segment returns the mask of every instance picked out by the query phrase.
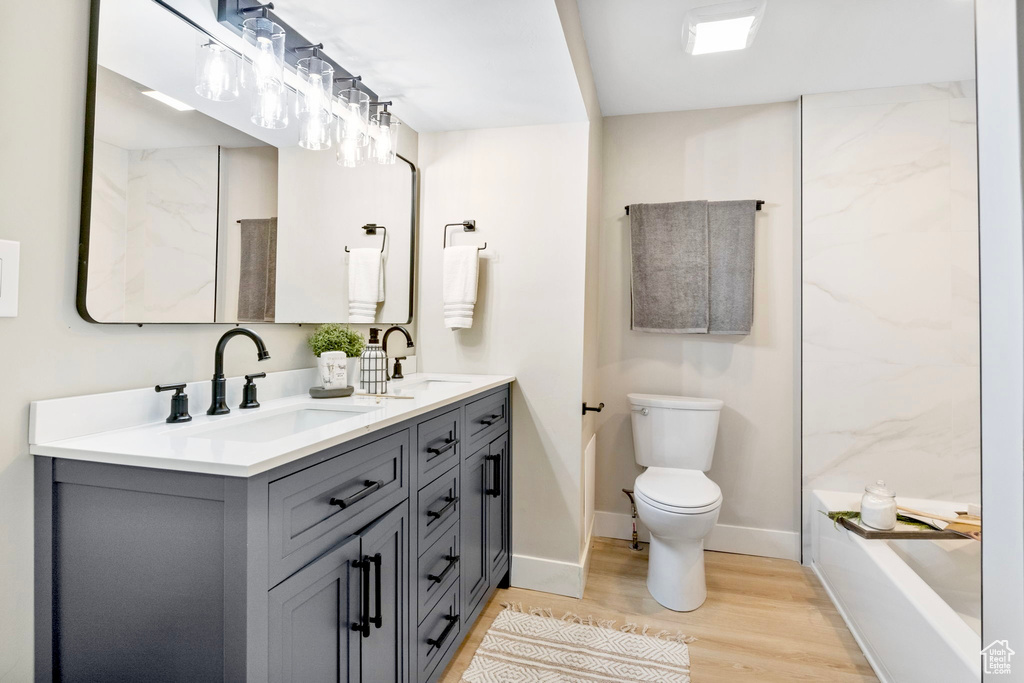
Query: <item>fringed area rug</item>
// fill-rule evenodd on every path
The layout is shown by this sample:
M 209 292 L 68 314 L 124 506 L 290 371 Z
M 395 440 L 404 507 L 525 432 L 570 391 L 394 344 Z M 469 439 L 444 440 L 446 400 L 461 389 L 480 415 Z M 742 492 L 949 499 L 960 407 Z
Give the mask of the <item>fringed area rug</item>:
M 654 633 L 635 624 L 616 627 L 612 621 L 599 621 L 570 614 L 557 619 L 550 610 L 532 609 L 527 614 L 519 604 L 510 604 L 499 614 L 486 633 L 462 679 L 465 683 L 594 682 L 623 682 L 690 683 L 687 637 L 665 631 Z

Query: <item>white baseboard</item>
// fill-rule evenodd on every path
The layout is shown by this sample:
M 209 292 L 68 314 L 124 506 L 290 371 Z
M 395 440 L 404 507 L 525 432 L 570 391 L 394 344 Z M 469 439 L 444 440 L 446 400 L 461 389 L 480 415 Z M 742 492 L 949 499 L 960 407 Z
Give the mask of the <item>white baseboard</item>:
M 578 598 L 582 597 L 585 575 L 584 563 L 579 564 L 521 555 L 513 555 L 511 569 L 510 584 L 515 587 Z
M 709 550 L 800 561 L 800 537 L 798 532 L 784 531 L 718 524 L 705 540 L 705 548 Z M 632 518 L 629 514 L 596 511 L 593 528 L 593 536 L 630 540 L 632 536 Z M 640 542 L 649 542 L 650 534 L 638 520 L 638 533 Z

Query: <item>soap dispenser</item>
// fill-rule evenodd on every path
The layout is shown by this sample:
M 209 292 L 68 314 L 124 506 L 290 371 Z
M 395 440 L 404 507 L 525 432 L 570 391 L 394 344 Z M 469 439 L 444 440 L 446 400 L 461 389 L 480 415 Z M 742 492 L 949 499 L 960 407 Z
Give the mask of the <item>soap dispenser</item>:
M 388 389 L 387 356 L 382 347 L 379 338 L 379 328 L 371 328 L 369 339 L 360 357 L 360 387 L 366 394 L 386 394 Z

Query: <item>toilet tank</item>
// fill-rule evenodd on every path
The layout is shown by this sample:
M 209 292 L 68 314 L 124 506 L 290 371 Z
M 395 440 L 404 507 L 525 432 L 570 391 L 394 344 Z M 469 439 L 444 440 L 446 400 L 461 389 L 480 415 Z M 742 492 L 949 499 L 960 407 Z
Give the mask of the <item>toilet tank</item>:
M 647 467 L 662 467 L 708 471 L 712 464 L 722 401 L 714 399 L 641 394 L 627 394 L 630 406 L 635 459 L 639 465 Z

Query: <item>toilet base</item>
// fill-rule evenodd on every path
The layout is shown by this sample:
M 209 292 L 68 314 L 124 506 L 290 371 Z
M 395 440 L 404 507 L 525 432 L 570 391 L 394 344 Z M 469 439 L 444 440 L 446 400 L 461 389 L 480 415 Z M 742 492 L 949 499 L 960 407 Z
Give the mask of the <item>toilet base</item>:
M 707 595 L 705 575 L 703 540 L 686 540 L 674 539 L 668 542 L 662 541 L 652 535 L 650 543 L 647 585 L 650 594 L 663 606 L 674 611 L 691 611 L 697 609 L 705 602 Z

